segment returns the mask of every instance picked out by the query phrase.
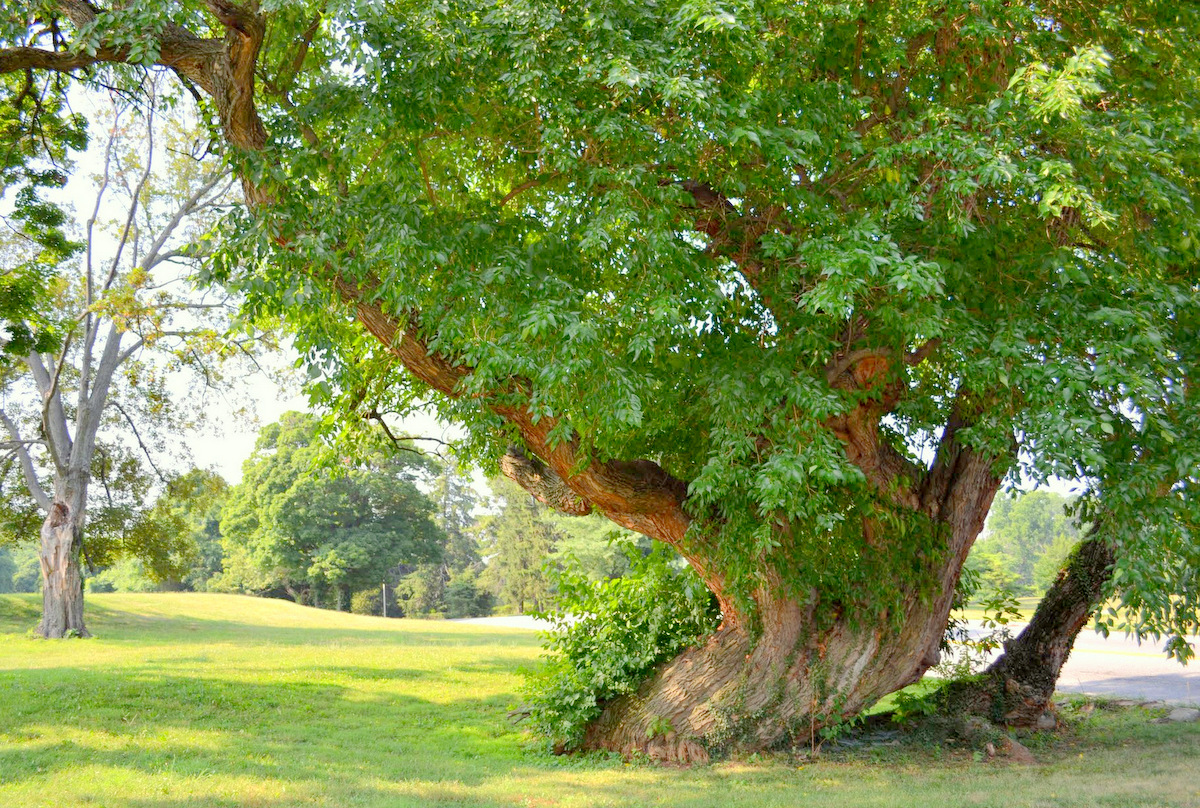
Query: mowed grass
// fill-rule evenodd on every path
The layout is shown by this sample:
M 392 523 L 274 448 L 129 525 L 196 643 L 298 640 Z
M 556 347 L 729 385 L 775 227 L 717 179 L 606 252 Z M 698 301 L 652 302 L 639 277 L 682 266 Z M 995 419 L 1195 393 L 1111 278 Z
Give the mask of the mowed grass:
M 1040 597 L 1023 597 L 1017 599 L 1017 615 L 1012 618 L 1016 621 L 1023 622 L 1030 620 L 1040 601 Z M 970 603 L 956 615 L 969 620 L 979 621 L 987 616 L 981 603 Z
M 1064 737 L 1027 739 L 1042 765 L 1020 768 L 938 748 L 880 748 L 851 757 L 832 755 L 812 764 L 790 755 L 755 757 L 682 770 L 600 757 L 551 757 L 505 715 L 518 698 L 519 668 L 538 664 L 538 635 L 514 629 L 351 616 L 256 598 L 192 594 L 112 595 L 89 596 L 87 607 L 92 640 L 49 642 L 26 638 L 40 604 L 33 596 L 0 596 L 0 806 L 99 806 L 136 808 L 198 806 L 829 806 L 1200 806 L 1200 724 L 1153 725 L 1143 711 L 1097 711 Z

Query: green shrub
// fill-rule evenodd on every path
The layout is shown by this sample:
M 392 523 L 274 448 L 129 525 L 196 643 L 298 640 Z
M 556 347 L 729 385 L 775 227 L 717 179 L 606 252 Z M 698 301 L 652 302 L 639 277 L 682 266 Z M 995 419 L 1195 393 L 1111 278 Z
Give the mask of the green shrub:
M 163 590 L 162 584 L 151 577 L 147 572 L 145 565 L 141 559 L 133 558 L 122 558 L 88 578 L 85 583 L 86 591 L 90 593 L 131 592 L 150 592 Z
M 565 560 L 563 570 L 549 572 L 558 592 L 556 610 L 541 615 L 555 625 L 547 640 L 548 663 L 544 669 L 527 677 L 525 689 L 533 728 L 555 745 L 569 750 L 578 746 L 588 723 L 599 715 L 607 701 L 635 690 L 657 664 L 671 658 L 715 629 L 719 618 L 714 598 L 691 569 L 677 564 L 674 552 L 658 543 L 644 558 L 635 546 L 626 546 L 632 568 L 623 578 L 594 582 L 577 566 Z
M 362 590 L 353 594 L 350 601 L 350 611 L 355 614 L 364 615 L 382 616 L 381 605 L 381 594 L 379 586 L 368 589 Z M 395 601 L 392 587 L 388 586 L 388 606 L 387 617 L 399 617 L 401 612 Z

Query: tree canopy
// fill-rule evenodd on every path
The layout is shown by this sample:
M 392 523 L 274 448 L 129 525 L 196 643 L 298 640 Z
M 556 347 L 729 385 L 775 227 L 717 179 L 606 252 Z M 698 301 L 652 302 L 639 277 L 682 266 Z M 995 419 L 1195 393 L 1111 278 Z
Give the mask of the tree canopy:
M 263 429 L 253 454 L 246 462 L 242 481 L 231 489 L 219 523 L 226 557 L 219 587 L 251 591 L 285 590 L 299 602 L 336 604 L 347 609 L 351 592 L 378 585 L 395 565 L 440 560 L 443 538 L 432 520 L 434 505 L 413 483 L 425 470 L 424 464 L 408 460 L 410 455 L 381 447 L 358 459 L 338 458 L 319 436 L 320 420 L 314 416 L 293 412 Z
M 1195 498 L 1200 432 L 1192 386 L 1197 362 L 1197 188 L 1200 7 L 1172 2 L 710 2 L 355 2 L 321 3 L 135 2 L 112 7 L 53 0 L 7 10 L 0 71 L 98 69 L 111 64 L 165 65 L 205 95 L 245 188 L 246 214 L 229 227 L 213 277 L 244 290 L 251 311 L 289 321 L 320 393 L 349 418 L 432 402 L 442 416 L 467 426 L 469 447 L 558 510 L 597 513 L 677 548 L 719 599 L 723 629 L 658 671 L 636 698 L 615 699 L 581 742 L 624 751 L 647 748 L 664 719 L 676 728 L 661 755 L 690 760 L 733 744 L 756 748 L 861 706 L 919 676 L 933 662 L 964 559 L 1003 480 L 1081 477 L 1088 485 L 1080 511 L 1108 552 L 1093 554 L 1137 613 L 1134 629 L 1182 636 L 1197 624 Z

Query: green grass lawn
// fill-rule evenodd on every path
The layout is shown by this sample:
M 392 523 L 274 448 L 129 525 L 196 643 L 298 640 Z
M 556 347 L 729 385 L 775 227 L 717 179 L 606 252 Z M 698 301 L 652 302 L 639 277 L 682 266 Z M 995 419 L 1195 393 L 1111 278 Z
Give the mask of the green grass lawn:
M 52 642 L 27 639 L 40 603 L 34 596 L 0 596 L 0 807 L 79 806 L 134 808 L 201 806 L 823 806 L 1200 806 L 1200 724 L 1153 725 L 1142 710 L 1090 712 L 1063 735 L 1026 738 L 1042 765 L 1024 768 L 975 758 L 970 750 L 908 745 L 850 755 L 830 753 L 814 764 L 786 755 L 728 761 L 691 769 L 665 768 L 595 756 L 554 758 L 505 717 L 517 697 L 520 667 L 538 663 L 537 636 L 530 632 L 455 624 L 362 617 L 310 609 L 279 601 L 198 593 L 89 596 L 87 609 L 94 640 Z
M 1020 621 L 1028 621 L 1032 616 L 1040 601 L 1040 597 L 1025 597 L 1017 599 L 1019 616 L 1013 619 Z M 973 602 L 957 614 L 967 619 L 978 621 L 983 619 L 985 615 L 982 605 Z

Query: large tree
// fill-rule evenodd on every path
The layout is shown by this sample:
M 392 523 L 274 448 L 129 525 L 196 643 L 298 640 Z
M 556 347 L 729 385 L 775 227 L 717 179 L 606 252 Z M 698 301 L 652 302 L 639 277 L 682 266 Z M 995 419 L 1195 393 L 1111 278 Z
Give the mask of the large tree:
M 117 63 L 161 64 L 207 95 L 250 205 L 217 276 L 245 285 L 253 309 L 287 316 L 312 367 L 315 385 L 349 413 L 407 406 L 422 398 L 468 427 L 472 447 L 545 502 L 571 513 L 596 512 L 678 549 L 718 598 L 724 622 L 711 638 L 661 667 L 635 696 L 612 701 L 584 738 L 587 745 L 633 751 L 670 725 L 656 753 L 685 759 L 732 745 L 757 749 L 846 714 L 919 677 L 934 661 L 962 565 L 1004 476 L 1081 475 L 1091 483 L 1085 513 L 1118 566 L 1111 579 L 1135 592 L 1159 558 L 1190 559 L 1197 408 L 1187 389 L 1196 364 L 1198 8 L 1159 0 L 1124 2 L 604 2 L 323 3 L 137 2 L 106 8 L 81 0 L 14 4 L 0 70 L 86 71 Z M 1143 627 L 1179 632 L 1195 624 L 1195 596 L 1144 598 Z
M 66 227 L 58 209 L 49 206 L 37 217 L 18 204 L 19 226 L 1 254 L 0 272 L 40 266 L 43 284 L 35 286 L 39 318 L 21 317 L 12 342 L 24 348 L 19 360 L 0 364 L 0 421 L 8 453 L 0 472 L 20 479 L 29 504 L 40 511 L 43 616 L 37 630 L 42 637 L 86 636 L 80 562 L 90 509 L 92 523 L 89 562 L 102 567 L 120 555 L 164 544 L 148 500 L 154 484 L 165 484 L 169 475 L 155 463 L 179 447 L 167 445 L 166 430 L 196 423 L 200 412 L 175 408 L 167 386 L 171 372 L 190 367 L 204 376 L 194 389 L 215 381 L 212 358 L 235 344 L 220 337 L 234 310 L 223 293 L 199 292 L 187 280 L 189 265 L 203 250 L 198 237 L 211 224 L 232 180 L 216 161 L 199 161 L 184 141 L 189 129 L 177 120 L 166 134 L 155 121 L 158 100 L 155 81 L 146 81 L 138 104 L 117 99 L 96 109 L 96 116 L 107 131 L 96 159 L 90 198 L 87 221 L 76 223 L 80 249 L 65 251 L 47 236 L 45 224 Z M 59 333 L 58 344 L 48 344 L 38 334 Z M 178 547 L 166 546 L 158 559 L 178 555 Z
M 356 457 L 341 456 L 320 438 L 320 418 L 292 411 L 262 430 L 253 453 L 246 461 L 242 481 L 231 489 L 219 521 L 225 560 L 220 587 L 252 592 L 282 590 L 298 602 L 349 609 L 352 592 L 379 585 L 397 565 L 440 561 L 444 537 L 433 521 L 434 503 L 414 485 L 428 468 L 418 455 L 378 445 Z

